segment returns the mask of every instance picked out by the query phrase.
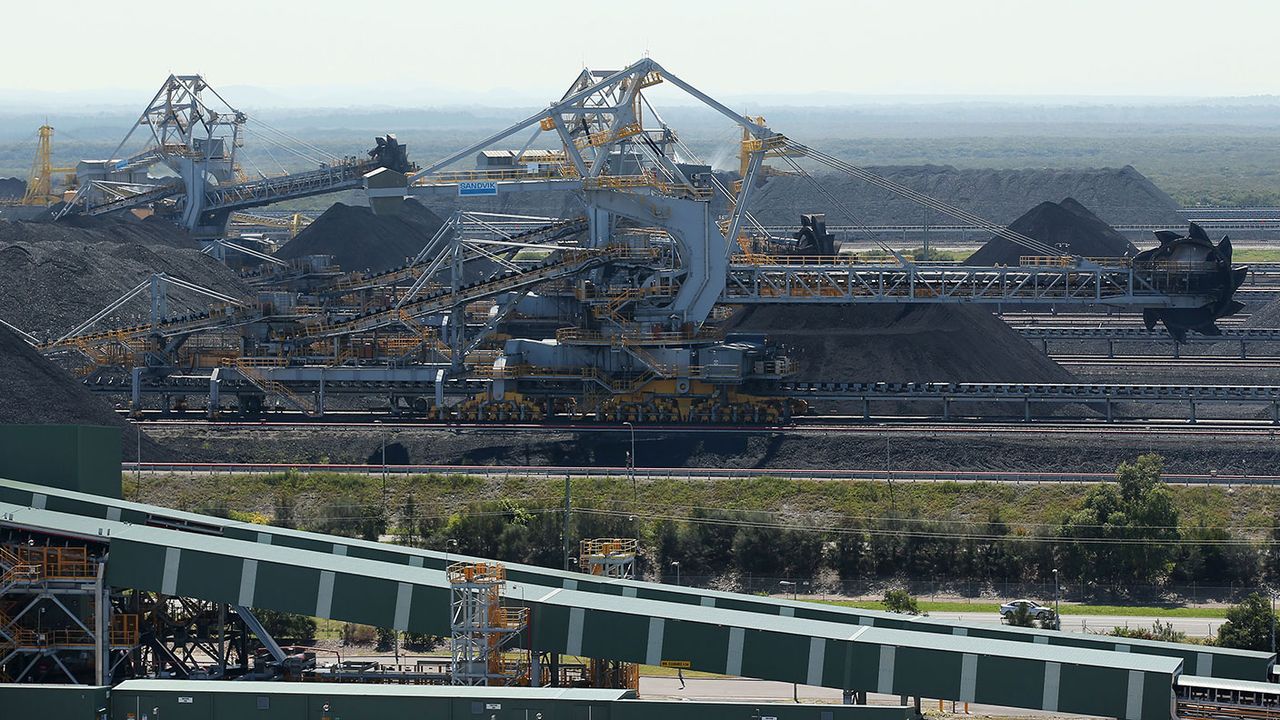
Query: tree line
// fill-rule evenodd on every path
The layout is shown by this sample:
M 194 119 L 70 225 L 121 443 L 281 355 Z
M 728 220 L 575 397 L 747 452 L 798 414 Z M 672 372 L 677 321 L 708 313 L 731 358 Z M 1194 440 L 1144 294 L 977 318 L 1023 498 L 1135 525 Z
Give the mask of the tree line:
M 1169 488 L 1161 479 L 1162 458 L 1145 455 L 1118 467 L 1115 482 L 1091 486 L 1079 507 L 1054 526 L 1026 525 L 996 509 L 980 521 L 935 519 L 905 513 L 858 519 L 839 517 L 821 527 L 804 518 L 789 521 L 776 513 L 695 508 L 679 517 L 653 517 L 621 501 L 575 503 L 568 522 L 569 556 L 576 555 L 579 538 L 638 537 L 642 549 L 637 571 L 646 579 L 673 581 L 676 562 L 684 579 L 717 579 L 730 588 L 752 578 L 781 578 L 838 584 L 844 588 L 873 588 L 891 581 L 929 581 L 975 591 L 1005 583 L 1052 584 L 1056 578 L 1075 595 L 1095 596 L 1192 585 L 1246 588 L 1280 584 L 1280 519 L 1246 537 L 1221 526 L 1184 525 Z M 369 539 L 392 537 L 400 543 L 552 568 L 565 566 L 564 510 L 516 498 L 479 501 L 449 515 L 417 506 L 412 492 L 403 495 L 395 505 L 378 504 L 366 482 L 303 518 L 287 497 L 278 498 L 272 513 L 275 524 Z

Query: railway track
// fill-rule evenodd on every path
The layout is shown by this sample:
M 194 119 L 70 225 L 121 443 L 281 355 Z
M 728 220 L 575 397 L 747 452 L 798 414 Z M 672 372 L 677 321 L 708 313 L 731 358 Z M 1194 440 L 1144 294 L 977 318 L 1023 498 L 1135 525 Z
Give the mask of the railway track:
M 486 466 L 430 464 L 398 465 L 312 463 L 145 463 L 123 462 L 122 471 L 128 473 L 164 474 L 271 474 L 289 471 L 312 472 L 333 472 L 376 475 L 386 474 L 407 475 L 437 474 L 500 478 L 510 476 L 562 478 L 567 475 L 574 478 L 634 476 L 642 480 L 662 480 L 677 479 L 700 480 L 730 479 L 766 475 L 788 479 L 834 481 L 954 482 L 975 483 L 979 482 L 1089 484 L 1114 480 L 1114 473 L 1082 473 L 1003 470 L 981 471 L 771 468 L 763 469 L 660 467 L 631 468 L 615 466 Z M 1279 486 L 1280 476 L 1274 475 L 1208 474 L 1166 474 L 1161 477 L 1165 482 L 1178 485 L 1234 484 Z
M 1050 353 L 1050 357 L 1061 365 L 1071 367 L 1131 367 L 1181 369 L 1210 369 L 1219 370 L 1227 368 L 1245 370 L 1280 369 L 1280 357 L 1250 357 L 1244 358 L 1228 355 L 1184 355 L 1178 356 L 1124 355 L 1108 356 L 1104 354 L 1095 355 Z
M 1151 433 L 1206 438 L 1227 438 L 1232 437 L 1280 440 L 1280 426 L 1264 419 L 1204 420 L 1191 424 L 1180 418 L 1162 418 L 1107 423 L 1103 419 L 1058 421 L 1048 420 L 967 421 L 962 419 L 941 423 L 933 417 L 828 415 L 796 418 L 786 425 L 645 424 L 633 427 L 635 433 L 686 434 L 724 434 L 833 433 L 879 436 L 889 433 L 909 433 L 915 435 L 1041 436 L 1047 434 L 1093 436 L 1101 435 L 1148 437 Z M 331 414 L 322 418 L 309 418 L 302 414 L 281 411 L 273 419 L 253 420 L 236 419 L 210 420 L 194 414 L 187 418 L 161 417 L 158 412 L 134 421 L 140 424 L 157 428 L 215 428 L 229 430 L 325 428 L 339 430 L 365 431 L 381 429 L 389 431 L 438 430 L 459 433 L 511 432 L 574 433 L 631 433 L 633 428 L 624 424 L 585 422 L 552 422 L 548 423 L 435 421 L 424 419 L 386 419 L 385 415 L 370 413 Z

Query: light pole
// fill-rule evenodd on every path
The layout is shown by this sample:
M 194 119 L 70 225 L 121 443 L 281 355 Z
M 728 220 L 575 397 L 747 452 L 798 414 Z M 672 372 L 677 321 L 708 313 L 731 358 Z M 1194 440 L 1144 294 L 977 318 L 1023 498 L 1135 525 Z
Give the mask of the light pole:
M 450 544 L 456 548 L 458 544 L 458 540 L 451 538 L 447 538 L 445 544 L 444 561 L 446 576 L 448 572 L 449 562 L 449 550 Z
M 793 595 L 793 601 L 797 599 L 797 585 L 795 582 L 786 580 L 780 580 L 778 584 L 783 587 L 789 587 Z
M 1271 643 L 1271 651 L 1274 655 L 1277 651 L 1276 632 L 1276 601 L 1278 596 L 1280 596 L 1280 592 L 1273 588 L 1269 588 L 1269 593 L 1271 600 L 1271 615 L 1270 619 Z
M 1056 566 L 1053 570 L 1054 584 L 1054 602 L 1055 622 L 1058 626 L 1060 628 L 1061 621 L 1059 607 L 1059 572 Z
M 790 587 L 793 595 L 793 601 L 797 600 L 797 583 L 787 580 L 780 580 L 778 584 L 782 587 Z M 793 698 L 794 702 L 799 703 L 798 696 L 798 683 L 793 683 Z
M 638 489 L 635 469 L 636 465 L 635 442 L 635 429 L 632 421 L 625 421 L 624 425 L 628 427 L 630 431 L 630 450 L 627 457 L 628 470 L 633 487 L 633 513 L 636 513 L 635 524 L 635 535 L 637 543 L 637 553 L 640 539 L 640 531 L 638 515 Z
M 676 578 L 676 582 L 677 586 L 681 586 L 680 575 L 680 561 L 674 561 L 669 564 L 675 569 Z
M 634 471 L 636 463 L 635 446 L 635 429 L 634 424 L 630 421 L 624 421 L 624 425 L 630 430 L 630 452 L 628 456 L 628 464 L 629 468 L 632 472 L 634 481 Z

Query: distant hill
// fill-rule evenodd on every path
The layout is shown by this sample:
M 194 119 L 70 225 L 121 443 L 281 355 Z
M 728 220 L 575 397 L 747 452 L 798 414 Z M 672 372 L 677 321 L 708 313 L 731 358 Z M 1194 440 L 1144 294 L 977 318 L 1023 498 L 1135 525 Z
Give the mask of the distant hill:
M 959 169 L 949 166 L 921 166 L 867 167 L 876 174 L 994 222 L 1007 224 L 1038 203 L 1070 197 L 1091 209 L 1102 220 L 1110 224 L 1185 224 L 1178 213 L 1178 203 L 1133 167 L 1089 169 L 1029 169 L 1023 170 Z M 860 224 L 948 224 L 956 221 L 852 177 L 827 173 L 814 177 L 857 217 Z M 801 212 L 827 212 L 829 225 L 851 224 L 838 209 L 832 207 L 803 177 L 785 176 L 768 178 L 749 200 L 750 209 L 757 219 L 767 225 L 797 224 Z

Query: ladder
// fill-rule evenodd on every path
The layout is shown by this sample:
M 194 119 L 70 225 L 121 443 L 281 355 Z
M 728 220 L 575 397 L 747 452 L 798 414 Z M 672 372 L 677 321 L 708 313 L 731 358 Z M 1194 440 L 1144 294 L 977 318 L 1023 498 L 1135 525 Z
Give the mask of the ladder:
M 296 409 L 308 415 L 314 415 L 314 411 L 306 400 L 283 384 L 260 372 L 253 362 L 245 358 L 235 358 L 230 364 L 251 384 L 267 396 L 276 396 L 281 398 Z

